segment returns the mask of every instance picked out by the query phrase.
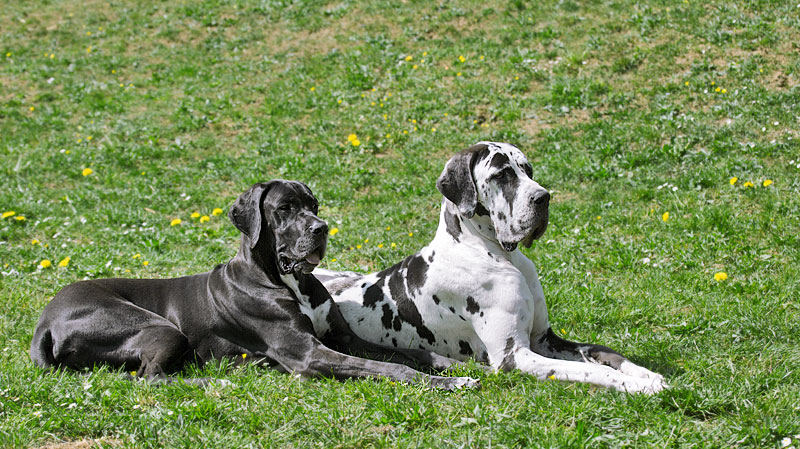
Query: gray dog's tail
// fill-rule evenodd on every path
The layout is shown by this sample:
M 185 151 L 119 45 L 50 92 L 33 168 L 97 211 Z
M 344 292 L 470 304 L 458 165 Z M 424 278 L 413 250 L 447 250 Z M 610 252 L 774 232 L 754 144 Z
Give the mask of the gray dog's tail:
M 56 363 L 53 351 L 53 340 L 50 328 L 46 326 L 37 326 L 36 330 L 34 334 L 30 349 L 30 356 L 34 364 L 42 368 L 47 368 L 55 366 Z

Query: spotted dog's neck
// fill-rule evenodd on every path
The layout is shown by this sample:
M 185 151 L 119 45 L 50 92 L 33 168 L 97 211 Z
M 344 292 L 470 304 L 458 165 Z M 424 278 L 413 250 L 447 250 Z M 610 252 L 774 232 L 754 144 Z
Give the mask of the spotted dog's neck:
M 280 274 L 279 276 L 284 285 L 290 289 L 294 295 L 297 300 L 301 303 L 310 304 L 310 299 L 308 295 L 302 293 L 300 287 L 300 283 L 298 279 L 294 273 L 287 274 Z
M 441 206 L 439 226 L 433 241 L 449 247 L 454 242 L 463 245 L 471 246 L 495 254 L 508 254 L 499 243 L 496 236 L 494 227 L 488 213 L 479 214 L 477 213 L 470 218 L 465 217 L 459 213 L 457 206 L 445 198 Z

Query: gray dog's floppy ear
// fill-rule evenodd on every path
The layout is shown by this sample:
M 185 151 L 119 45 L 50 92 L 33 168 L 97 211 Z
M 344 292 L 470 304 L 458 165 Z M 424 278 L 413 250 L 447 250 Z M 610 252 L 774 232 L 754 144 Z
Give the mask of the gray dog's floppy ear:
M 488 150 L 488 144 L 476 144 L 454 155 L 447 163 L 436 184 L 437 188 L 444 196 L 458 207 L 460 213 L 468 218 L 473 216 L 478 205 L 477 191 L 472 172 L 478 158 Z
M 268 182 L 266 183 L 257 183 L 240 195 L 231 207 L 228 213 L 229 220 L 249 239 L 249 244 L 250 248 L 254 248 L 258 242 L 260 234 L 262 218 L 261 215 L 261 203 L 266 193 L 274 182 Z

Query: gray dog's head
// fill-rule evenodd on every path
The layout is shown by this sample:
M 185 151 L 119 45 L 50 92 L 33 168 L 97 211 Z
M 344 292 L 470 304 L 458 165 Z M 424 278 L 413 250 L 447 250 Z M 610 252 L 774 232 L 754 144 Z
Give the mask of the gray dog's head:
M 310 273 L 317 266 L 324 255 L 327 243 L 328 227 L 326 222 L 317 217 L 318 203 L 312 192 L 305 184 L 296 181 L 274 180 L 269 182 L 255 184 L 238 198 L 230 209 L 228 215 L 232 223 L 243 233 L 244 244 L 253 252 L 266 252 L 266 261 L 273 260 L 280 274 L 288 274 L 294 272 Z
M 480 142 L 453 156 L 447 163 L 437 182 L 437 187 L 442 194 L 457 207 L 460 214 L 466 218 L 470 218 L 474 215 L 489 217 L 494 237 L 506 251 L 513 251 L 519 243 L 528 247 L 545 232 L 548 222 L 549 192 L 532 179 L 532 168 L 524 154 L 516 147 L 508 143 Z

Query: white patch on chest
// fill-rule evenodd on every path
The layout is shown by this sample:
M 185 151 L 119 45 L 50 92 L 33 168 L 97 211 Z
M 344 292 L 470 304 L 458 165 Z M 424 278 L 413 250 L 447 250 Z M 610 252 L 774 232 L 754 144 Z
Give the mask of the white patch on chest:
M 324 337 L 330 329 L 330 326 L 327 319 L 330 311 L 331 301 L 326 301 L 316 308 L 312 308 L 310 297 L 301 293 L 299 287 L 297 280 L 291 275 L 280 275 L 281 278 L 284 283 L 293 293 L 298 302 L 301 313 L 302 313 L 310 319 L 315 333 L 318 338 Z

